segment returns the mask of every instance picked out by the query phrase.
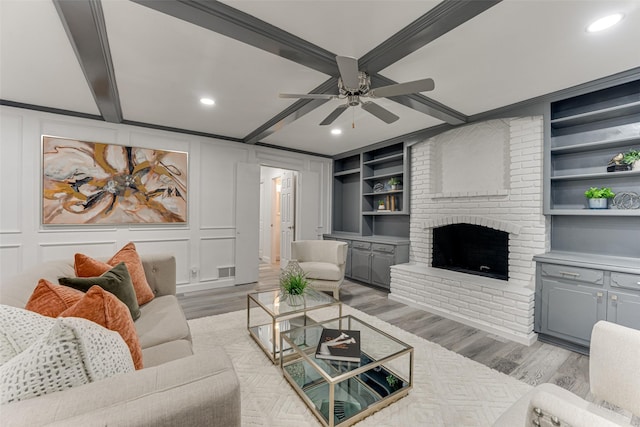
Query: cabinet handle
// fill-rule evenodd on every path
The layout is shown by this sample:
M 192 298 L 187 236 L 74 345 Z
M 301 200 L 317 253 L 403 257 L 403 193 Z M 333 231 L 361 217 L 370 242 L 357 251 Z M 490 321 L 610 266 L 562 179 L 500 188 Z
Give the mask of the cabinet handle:
M 612 295 L 611 298 L 612 301 L 616 301 L 618 300 L 618 296 L 616 295 Z
M 602 293 L 604 292 L 597 292 L 596 294 L 598 298 L 602 298 L 604 294 Z
M 579 277 L 581 275 L 578 273 L 572 272 L 568 272 L 560 271 L 559 273 L 563 275 L 575 277 Z

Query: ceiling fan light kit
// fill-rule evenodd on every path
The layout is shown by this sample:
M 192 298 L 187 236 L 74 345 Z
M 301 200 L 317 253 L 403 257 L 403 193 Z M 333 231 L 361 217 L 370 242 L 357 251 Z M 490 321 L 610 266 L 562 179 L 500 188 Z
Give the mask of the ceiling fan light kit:
M 364 101 L 360 98 L 381 98 L 405 95 L 434 90 L 435 82 L 430 78 L 390 85 L 372 89 L 370 76 L 365 72 L 359 70 L 357 58 L 336 55 L 336 61 L 340 75 L 338 79 L 338 95 L 324 94 L 290 94 L 282 93 L 278 96 L 282 98 L 315 99 L 337 99 L 346 100 L 345 104 L 340 105 L 329 114 L 319 125 L 323 126 L 330 125 L 348 108 L 360 105 L 362 109 L 388 124 L 398 121 L 398 116 L 385 108 L 371 101 Z

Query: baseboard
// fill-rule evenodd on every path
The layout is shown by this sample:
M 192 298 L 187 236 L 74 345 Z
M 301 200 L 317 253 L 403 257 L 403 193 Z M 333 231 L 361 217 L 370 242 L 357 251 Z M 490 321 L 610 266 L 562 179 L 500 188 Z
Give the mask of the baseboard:
M 537 340 L 537 334 L 533 332 L 527 336 L 523 336 L 500 329 L 495 328 L 489 325 L 475 321 L 471 319 L 424 304 L 420 304 L 407 298 L 390 293 L 387 297 L 391 300 L 403 303 L 414 308 L 420 309 L 458 322 L 502 337 L 523 345 L 530 346 Z

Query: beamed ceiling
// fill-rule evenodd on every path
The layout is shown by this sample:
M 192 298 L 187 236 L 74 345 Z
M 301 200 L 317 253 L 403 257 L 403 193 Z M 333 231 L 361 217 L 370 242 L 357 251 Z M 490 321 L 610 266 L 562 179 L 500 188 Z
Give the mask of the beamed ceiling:
M 465 1 L 341 0 L 252 1 L 172 0 L 0 0 L 0 94 L 1 104 L 215 137 L 221 139 L 331 156 L 390 139 L 426 135 L 435 129 L 459 125 L 551 99 L 578 86 L 592 83 L 593 87 L 640 74 L 640 1 L 596 0 L 475 0 Z M 358 107 L 350 107 L 329 126 L 318 125 L 345 100 L 281 99 L 279 93 L 337 94 L 339 88 L 336 55 L 358 57 L 360 70 L 370 74 L 372 88 L 427 78 L 435 80 L 434 91 L 376 99 L 376 103 L 400 117 L 389 125 Z M 595 35 L 584 30 L 594 19 L 615 11 L 626 14 L 620 25 Z M 207 107 L 198 102 L 201 97 L 214 98 L 216 106 Z M 334 137 L 329 131 L 340 127 L 342 134 Z

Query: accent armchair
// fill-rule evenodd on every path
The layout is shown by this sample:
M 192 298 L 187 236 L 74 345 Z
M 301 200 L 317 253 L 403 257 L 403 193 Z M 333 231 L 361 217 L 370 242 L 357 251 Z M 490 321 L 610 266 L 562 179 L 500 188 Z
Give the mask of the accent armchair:
M 344 279 L 346 265 L 347 251 L 347 243 L 330 240 L 302 240 L 292 242 L 291 251 L 291 257 L 298 261 L 299 265 L 309 279 L 311 279 L 311 286 L 316 290 L 332 292 L 334 297 L 339 300 L 339 291 Z
M 593 328 L 592 332 L 589 365 L 589 379 L 591 393 L 597 398 L 629 411 L 636 416 L 640 416 L 640 331 L 609 322 L 599 321 Z M 571 426 L 575 427 L 584 426 L 604 427 L 613 426 L 630 426 L 629 418 L 585 400 L 562 388 L 553 384 L 546 383 L 538 386 L 514 403 L 495 423 L 494 427 L 534 426 L 557 427 Z

